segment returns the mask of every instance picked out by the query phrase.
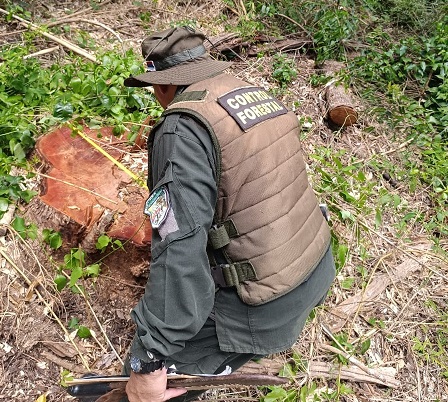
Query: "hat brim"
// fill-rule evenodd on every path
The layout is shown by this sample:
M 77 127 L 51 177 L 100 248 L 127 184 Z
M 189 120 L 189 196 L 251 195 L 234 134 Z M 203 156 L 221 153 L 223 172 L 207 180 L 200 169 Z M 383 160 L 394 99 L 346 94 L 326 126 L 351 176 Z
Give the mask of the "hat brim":
M 165 70 L 148 72 L 136 76 L 130 77 L 124 80 L 124 85 L 128 87 L 143 87 L 150 86 L 154 84 L 159 85 L 189 85 L 215 75 L 223 71 L 231 66 L 232 62 L 219 61 L 209 58 L 206 59 L 183 63 Z

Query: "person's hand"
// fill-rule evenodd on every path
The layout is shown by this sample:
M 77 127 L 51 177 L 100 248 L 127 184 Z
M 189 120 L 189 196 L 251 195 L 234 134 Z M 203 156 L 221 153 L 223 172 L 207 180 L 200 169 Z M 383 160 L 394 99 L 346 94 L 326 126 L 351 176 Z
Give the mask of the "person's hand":
M 126 386 L 126 391 L 129 402 L 162 402 L 183 394 L 188 391 L 184 388 L 173 388 L 167 389 L 167 372 L 166 368 L 163 368 L 148 374 L 138 374 L 131 372 L 130 378 Z

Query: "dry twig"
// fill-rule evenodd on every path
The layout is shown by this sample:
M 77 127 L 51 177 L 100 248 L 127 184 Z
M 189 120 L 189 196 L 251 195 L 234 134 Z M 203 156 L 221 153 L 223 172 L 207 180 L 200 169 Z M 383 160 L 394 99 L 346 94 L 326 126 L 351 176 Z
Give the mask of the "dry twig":
M 58 46 L 57 46 L 49 48 L 40 50 L 40 51 L 29 54 L 24 56 L 23 59 L 26 59 L 50 53 L 59 49 L 60 47 Z
M 64 39 L 48 33 L 43 31 L 42 28 L 12 13 L 12 18 L 16 19 L 21 24 L 34 31 L 38 32 L 43 36 L 62 45 L 84 57 L 94 62 L 97 62 L 96 57 L 93 55 L 87 52 L 83 49 L 68 41 Z M 3 9 L 0 8 L 0 13 L 5 15 L 9 15 L 9 13 Z
M 71 339 L 69 334 L 67 330 L 54 311 L 52 307 L 48 301 L 43 297 L 41 293 L 38 289 L 34 289 L 35 294 L 37 295 L 39 299 L 45 306 L 63 331 L 67 339 L 69 339 L 76 350 L 85 368 L 89 371 L 91 371 L 87 362 L 84 358 L 77 345 Z M 4 247 L 0 247 L 0 253 L 3 257 L 16 271 L 29 286 L 31 286 L 33 282 L 28 277 L 12 259 L 7 255 Z M 43 283 L 40 285 L 44 287 Z
M 115 36 L 120 43 L 122 47 L 123 51 L 123 42 L 119 34 L 115 31 L 106 25 L 100 22 L 93 20 L 82 18 L 66 18 L 66 19 L 53 22 L 50 23 L 45 26 L 50 27 L 51 27 L 67 23 L 78 22 L 82 22 L 90 24 L 99 26 L 106 30 Z

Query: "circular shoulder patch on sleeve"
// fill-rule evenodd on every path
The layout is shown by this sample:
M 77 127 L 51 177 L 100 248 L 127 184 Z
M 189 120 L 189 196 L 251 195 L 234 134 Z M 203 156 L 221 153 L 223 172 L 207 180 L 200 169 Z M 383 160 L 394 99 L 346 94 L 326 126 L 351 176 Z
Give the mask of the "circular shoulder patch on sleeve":
M 168 215 L 170 208 L 170 203 L 168 190 L 165 186 L 161 186 L 163 187 L 158 188 L 151 193 L 145 204 L 144 213 L 149 216 L 153 230 L 159 228 L 166 219 Z

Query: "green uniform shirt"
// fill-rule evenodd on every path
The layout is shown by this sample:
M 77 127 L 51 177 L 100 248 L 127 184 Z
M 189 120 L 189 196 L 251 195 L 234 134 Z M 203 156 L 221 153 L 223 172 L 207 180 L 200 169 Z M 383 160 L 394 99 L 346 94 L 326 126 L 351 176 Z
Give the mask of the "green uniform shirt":
M 209 317 L 215 320 L 220 349 L 227 352 L 250 353 L 263 355 L 287 349 L 296 341 L 310 312 L 325 296 L 335 275 L 333 261 L 330 249 L 308 280 L 284 296 L 260 306 L 251 306 L 242 302 L 233 288 L 216 290 L 212 279 L 206 249 L 208 232 L 212 224 L 217 195 L 214 150 L 210 136 L 206 129 L 187 116 L 174 114 L 167 116 L 154 134 L 153 153 L 150 157 L 153 191 L 164 186 L 168 193 L 170 209 L 165 220 L 158 230 L 154 228 L 152 237 L 150 274 L 144 295 L 131 314 L 137 326 L 137 331 L 130 352 L 143 359 L 147 358 L 145 350 L 149 350 L 158 357 L 177 355 L 184 347 L 186 342 L 196 335 Z

